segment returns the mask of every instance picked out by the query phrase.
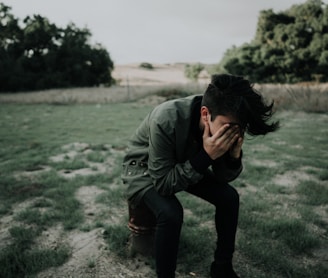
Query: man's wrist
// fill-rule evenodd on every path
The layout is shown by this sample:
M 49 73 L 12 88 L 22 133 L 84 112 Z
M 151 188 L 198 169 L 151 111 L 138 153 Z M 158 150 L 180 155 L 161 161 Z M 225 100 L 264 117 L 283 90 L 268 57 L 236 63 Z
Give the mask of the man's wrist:
M 231 161 L 235 161 L 240 160 L 241 156 L 240 154 L 237 156 L 235 156 L 231 154 L 229 154 L 229 158 Z
M 232 160 L 240 160 L 242 155 L 242 151 L 241 150 L 237 153 L 234 153 L 230 151 L 229 154 L 229 158 Z
M 202 148 L 197 155 L 190 159 L 190 162 L 192 166 L 196 171 L 200 173 L 204 173 L 207 169 L 213 162 L 213 161 L 204 149 Z
M 226 158 L 228 166 L 231 168 L 236 168 L 240 167 L 243 154 L 242 149 L 238 158 L 233 157 L 230 153 L 228 154 Z

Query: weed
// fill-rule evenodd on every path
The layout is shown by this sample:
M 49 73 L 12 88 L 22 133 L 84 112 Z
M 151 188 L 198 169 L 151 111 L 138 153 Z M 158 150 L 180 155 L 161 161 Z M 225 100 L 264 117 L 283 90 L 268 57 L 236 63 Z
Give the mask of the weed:
M 47 216 L 45 219 L 44 214 L 43 214 L 37 209 L 26 209 L 22 211 L 21 211 L 16 215 L 15 220 L 22 221 L 27 224 L 36 224 L 40 226 L 46 225 L 49 220 Z
M 38 199 L 33 203 L 33 207 L 38 208 L 46 208 L 51 207 L 53 206 L 53 202 L 50 200 L 46 198 L 42 197 Z
M 80 169 L 87 168 L 90 166 L 82 160 L 77 158 L 70 161 L 68 160 L 61 161 L 63 162 L 53 163 L 52 167 L 53 166 L 56 170 L 66 169 L 64 170 L 76 170 Z
M 326 169 L 322 171 L 321 171 L 318 176 L 320 180 L 325 181 L 327 181 L 328 179 L 328 170 Z
M 270 236 L 274 240 L 278 239 L 289 247 L 297 254 L 301 253 L 305 253 L 317 246 L 320 242 L 317 238 L 313 233 L 309 231 L 305 224 L 301 221 L 297 219 L 291 219 L 285 218 L 283 219 L 273 219 L 269 221 L 264 222 L 259 225 L 260 231 L 262 231 L 263 235 L 269 238 Z
M 14 226 L 9 229 L 10 234 L 15 241 L 15 244 L 18 245 L 23 248 L 29 246 L 33 243 L 35 237 L 39 235 L 41 231 L 40 230 L 36 230 L 32 228 L 26 228 L 22 226 Z
M 301 205 L 302 206 L 298 206 L 297 212 L 298 211 L 302 217 L 303 221 L 304 221 L 307 223 L 312 223 L 318 226 L 318 227 L 322 227 L 325 231 L 327 223 L 326 225 L 326 223 L 319 214 L 314 211 L 314 207 L 310 205 L 309 206 Z
M 113 206 L 120 206 L 124 204 L 124 205 L 126 204 L 125 193 L 122 189 L 123 188 L 117 188 L 119 189 L 114 189 L 107 192 L 101 194 L 97 196 L 96 201 L 96 202 L 106 204 L 110 204 Z
M 107 146 L 103 144 L 92 144 L 90 147 L 90 149 L 94 151 L 99 151 L 97 152 L 102 151 L 107 151 L 109 150 Z
M 105 159 L 103 155 L 99 152 L 91 152 L 93 153 L 89 153 L 86 158 L 87 158 L 88 161 L 101 163 L 105 161 Z
M 41 231 L 40 229 L 26 228 L 19 226 L 15 226 L 10 229 L 10 233 L 13 239 L 13 243 L 7 246 L 0 251 L 0 271 L 1 277 L 27 277 L 27 276 L 38 272 L 47 268 L 60 265 L 66 261 L 69 255 L 69 251 L 66 247 L 62 247 L 56 250 L 30 248 L 34 241 L 35 237 L 39 235 Z
M 95 175 L 91 175 L 84 177 L 84 184 L 97 184 L 99 187 L 104 186 L 106 189 L 110 183 L 111 183 L 113 179 L 111 175 L 107 174 L 93 174 Z
M 215 232 L 208 227 L 204 227 L 196 226 L 190 227 L 184 226 L 182 230 L 180 243 L 179 246 L 179 257 L 178 262 L 179 266 L 179 270 L 185 273 L 193 272 L 202 273 L 206 273 L 210 264 L 213 260 L 213 255 L 216 241 L 215 236 Z
M 308 203 L 312 205 L 324 205 L 328 204 L 328 190 L 327 186 L 317 183 L 319 182 L 311 181 L 303 181 L 298 185 L 297 189 L 297 193 L 301 194 L 304 198 L 306 203 Z
M 90 268 L 94 268 L 96 265 L 96 259 L 94 258 L 89 258 L 88 261 L 88 267 Z
M 127 243 L 130 231 L 125 227 L 127 226 L 119 224 L 117 225 L 109 225 L 105 227 L 105 231 L 104 235 L 107 242 L 109 246 L 112 250 L 115 250 L 118 255 L 125 258 L 127 257 Z
M 3 206 L 1 210 L 4 214 L 9 208 L 10 210 L 11 205 L 17 202 L 22 201 L 28 198 L 42 195 L 43 190 L 43 186 L 40 182 L 35 182 L 34 180 L 29 178 L 19 179 L 10 175 L 6 176 L 0 176 L 0 188 L 1 192 L 0 199 L 2 203 L 3 201 Z

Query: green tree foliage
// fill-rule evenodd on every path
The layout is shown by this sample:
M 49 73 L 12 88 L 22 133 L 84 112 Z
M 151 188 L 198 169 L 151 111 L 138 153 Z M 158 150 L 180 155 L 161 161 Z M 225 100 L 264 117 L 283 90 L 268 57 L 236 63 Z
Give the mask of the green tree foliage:
M 256 34 L 254 39 L 250 43 L 246 43 L 239 47 L 233 47 L 227 50 L 219 65 L 224 70 L 233 74 L 243 75 L 257 82 L 269 82 L 292 83 L 304 81 L 328 81 L 328 44 L 328 5 L 323 4 L 320 0 L 309 0 L 302 4 L 294 5 L 284 12 L 274 13 L 271 9 L 267 10 L 261 11 L 259 15 Z
M 89 41 L 91 34 L 88 29 L 80 29 L 72 23 L 64 28 L 59 28 L 54 24 L 50 23 L 48 19 L 39 15 L 28 16 L 23 21 L 22 27 L 19 24 L 19 20 L 10 13 L 11 8 L 1 3 L 0 5 L 0 92 L 35 90 L 64 87 L 74 87 L 97 86 L 101 84 L 110 85 L 113 81 L 111 75 L 114 65 L 107 51 L 100 44 L 90 45 Z
M 204 67 L 205 66 L 200 63 L 196 63 L 196 64 L 189 65 L 191 64 L 186 64 L 185 67 L 184 72 L 185 76 L 193 81 L 197 82 L 198 80 L 199 75 L 204 68 Z

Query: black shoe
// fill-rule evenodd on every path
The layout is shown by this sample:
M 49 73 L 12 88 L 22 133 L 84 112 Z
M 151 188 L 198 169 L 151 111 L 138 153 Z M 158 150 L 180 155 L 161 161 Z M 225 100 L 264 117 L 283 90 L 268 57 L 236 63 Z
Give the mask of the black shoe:
M 211 278 L 239 278 L 239 276 L 234 271 L 231 263 L 219 264 L 218 264 L 214 262 L 211 265 L 211 270 L 210 272 Z

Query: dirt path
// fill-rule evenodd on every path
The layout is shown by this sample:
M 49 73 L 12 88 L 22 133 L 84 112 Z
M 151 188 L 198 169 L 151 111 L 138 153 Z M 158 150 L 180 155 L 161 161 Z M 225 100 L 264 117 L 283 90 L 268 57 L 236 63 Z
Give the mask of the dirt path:
M 155 272 L 149 265 L 146 260 L 138 255 L 132 258 L 126 259 L 119 258 L 112 250 L 109 250 L 108 245 L 105 240 L 105 230 L 102 228 L 96 228 L 86 232 L 78 230 L 74 230 L 70 232 L 65 232 L 59 225 L 43 233 L 43 236 L 39 238 L 39 245 L 46 246 L 52 248 L 56 248 L 63 244 L 69 246 L 71 251 L 71 255 L 68 261 L 60 267 L 50 268 L 38 274 L 38 278 L 72 277 L 73 278 L 129 278 L 127 277 L 136 278 L 143 277 L 148 278 L 155 277 Z M 97 203 L 96 198 L 104 191 L 95 186 L 83 186 L 77 191 L 76 196 L 82 205 L 84 210 L 84 214 L 86 217 L 85 224 L 92 223 L 96 215 L 107 209 L 104 205 Z M 115 224 L 117 217 L 109 217 L 109 223 Z M 180 278 L 185 276 L 176 276 Z

